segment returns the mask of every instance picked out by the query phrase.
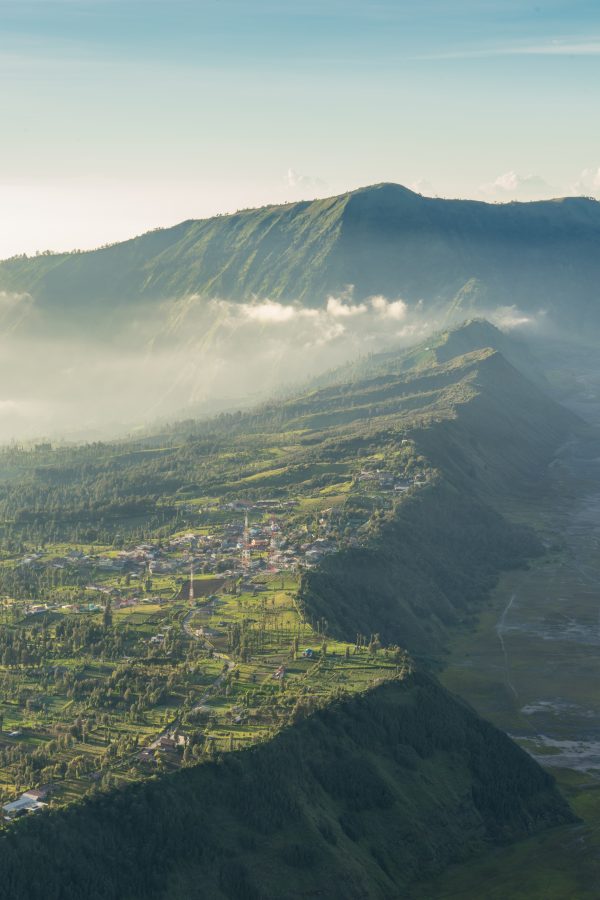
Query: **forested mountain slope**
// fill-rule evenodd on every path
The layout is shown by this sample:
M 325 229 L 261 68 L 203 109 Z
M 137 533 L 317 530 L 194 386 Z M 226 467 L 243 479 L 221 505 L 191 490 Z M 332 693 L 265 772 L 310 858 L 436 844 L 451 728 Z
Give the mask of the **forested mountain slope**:
M 274 900 L 318 895 L 341 900 L 389 900 L 407 897 L 409 885 L 490 844 L 518 839 L 537 829 L 570 822 L 573 818 L 548 775 L 510 740 L 427 677 L 419 674 L 375 689 L 360 699 L 342 701 L 289 728 L 268 744 L 161 779 L 90 800 L 84 806 L 18 823 L 11 833 L 0 837 L 0 897 L 39 900 L 160 900 L 188 897 L 210 900 Z
M 374 528 L 370 541 L 365 547 L 348 549 L 324 559 L 320 566 L 303 574 L 300 596 L 306 611 L 314 620 L 325 619 L 330 632 L 336 635 L 369 634 L 377 632 L 384 643 L 396 643 L 407 648 L 423 663 L 430 664 L 441 659 L 450 632 L 454 627 L 473 621 L 501 571 L 525 565 L 527 561 L 543 551 L 533 532 L 513 526 L 491 508 L 477 500 L 472 493 L 458 490 L 441 479 L 408 498 Z
M 185 223 L 91 252 L 49 255 L 31 259 L 16 258 L 0 264 L 0 292 L 31 296 L 36 314 L 47 318 L 90 315 L 131 306 L 130 316 L 141 301 L 159 302 L 193 295 L 239 301 L 267 298 L 320 306 L 330 294 L 338 294 L 351 284 L 356 300 L 378 295 L 403 298 L 411 307 L 422 301 L 424 311 L 461 318 L 501 306 L 514 305 L 533 314 L 543 310 L 552 322 L 581 333 L 600 324 L 597 289 L 600 273 L 600 204 L 592 199 L 574 198 L 540 202 L 497 204 L 424 197 L 396 184 L 380 184 L 328 199 L 269 207 Z
M 321 636 L 354 641 L 366 657 L 378 659 L 389 643 L 408 649 L 416 659 L 417 672 L 367 691 L 361 699 L 347 698 L 341 678 L 326 699 L 334 704 L 303 719 L 303 705 L 285 721 L 294 723 L 267 742 L 180 770 L 178 774 L 101 793 L 80 805 L 19 823 L 0 839 L 0 896 L 52 900 L 173 900 L 185 897 L 262 900 L 321 893 L 327 897 L 384 900 L 409 896 L 409 885 L 493 842 L 515 840 L 535 829 L 571 821 L 570 813 L 546 774 L 509 740 L 440 688 L 424 671 L 440 663 L 451 629 L 471 623 L 501 571 L 543 551 L 535 535 L 508 522 L 493 507 L 499 495 L 536 490 L 557 447 L 579 423 L 486 344 L 497 340 L 494 330 L 473 324 L 439 339 L 410 369 L 404 356 L 365 368 L 353 379 L 328 384 L 255 409 L 202 422 L 186 422 L 131 441 L 70 446 L 7 447 L 0 454 L 0 535 L 2 590 L 6 595 L 42 599 L 62 578 L 73 595 L 86 590 L 92 576 L 66 562 L 60 576 L 51 568 L 59 547 L 84 545 L 92 560 L 101 544 L 106 555 L 148 541 L 162 553 L 190 530 L 223 534 L 249 509 L 252 522 L 264 528 L 274 520 L 303 573 L 300 592 L 291 605 Z M 234 540 L 202 558 L 212 575 L 230 570 L 238 553 Z M 330 552 L 305 565 L 302 545 L 322 541 Z M 264 701 L 281 691 L 268 675 L 259 692 Z M 112 582 L 118 595 L 130 589 L 118 573 Z M 265 604 L 259 592 L 246 602 Z
M 328 386 L 239 415 L 226 415 L 201 423 L 189 422 L 138 442 L 24 451 L 5 450 L 0 497 L 2 547 L 13 547 L 16 540 L 83 540 L 112 543 L 115 532 L 146 539 L 210 522 L 210 504 L 251 503 L 268 498 L 275 504 L 290 504 L 292 526 L 310 534 L 315 526 L 313 510 L 333 507 L 338 516 L 331 530 L 339 550 L 307 572 L 301 591 L 308 616 L 314 621 L 325 618 L 336 635 L 347 639 L 376 632 L 424 658 L 440 658 L 449 629 L 474 616 L 502 569 L 519 566 L 542 550 L 534 535 L 508 523 L 493 507 L 499 497 L 530 494 L 539 490 L 556 449 L 580 422 L 514 369 L 498 352 L 485 347 L 435 364 L 405 371 L 402 357 L 395 370 L 388 359 L 384 373 Z M 401 493 L 380 491 L 368 480 L 379 470 L 392 481 L 401 475 L 407 485 Z M 440 342 L 441 351 L 472 346 L 469 326 Z M 408 487 L 421 472 L 424 484 Z
M 485 348 L 428 368 L 394 372 L 331 386 L 259 407 L 247 413 L 225 414 L 210 420 L 181 422 L 157 434 L 131 441 L 51 448 L 47 443 L 30 449 L 9 446 L 1 452 L 0 509 L 6 531 L 36 536 L 37 530 L 63 537 L 86 533 L 93 540 L 116 526 L 125 533 L 183 526 L 196 520 L 186 501 L 194 498 L 251 499 L 267 496 L 281 499 L 334 493 L 336 484 L 345 493 L 365 462 L 406 465 L 419 469 L 418 456 L 424 453 L 423 465 L 438 466 L 455 485 L 483 492 L 514 489 L 541 476 L 555 449 L 578 420 L 513 369 L 498 352 Z

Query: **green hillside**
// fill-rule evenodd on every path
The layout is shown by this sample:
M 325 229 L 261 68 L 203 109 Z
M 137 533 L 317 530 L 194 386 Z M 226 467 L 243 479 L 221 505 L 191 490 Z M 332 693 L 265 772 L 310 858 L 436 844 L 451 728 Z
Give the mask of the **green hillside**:
M 496 351 L 486 348 L 405 372 L 406 356 L 361 379 L 327 386 L 241 414 L 226 415 L 204 422 L 186 422 L 142 441 L 69 448 L 5 449 L 0 488 L 0 546 L 10 558 L 19 542 L 75 541 L 111 545 L 117 532 L 120 540 L 164 539 L 187 528 L 210 528 L 212 522 L 226 520 L 226 504 L 270 502 L 300 544 L 328 534 L 338 551 L 306 573 L 302 590 L 307 613 L 315 623 L 322 617 L 337 636 L 346 639 L 375 632 L 421 656 L 438 657 L 449 629 L 471 619 L 502 569 L 520 565 L 541 550 L 533 535 L 511 525 L 494 510 L 505 497 L 530 495 L 539 489 L 555 450 L 579 421 L 527 380 Z M 484 326 L 468 327 L 441 337 L 435 353 L 447 358 L 451 345 L 460 350 L 473 346 L 475 336 L 494 337 Z M 3 578 L 6 590 L 43 590 L 44 580 L 8 567 Z M 402 481 L 399 491 L 378 487 L 379 478 Z M 318 525 L 324 510 L 326 525 Z
M 50 320 L 54 316 L 97 317 L 102 311 L 134 307 L 141 301 L 175 300 L 193 295 L 242 301 L 261 297 L 320 306 L 329 294 L 337 294 L 351 285 L 357 300 L 371 296 L 401 297 L 411 305 L 424 301 L 423 312 L 445 313 L 456 320 L 500 306 L 514 305 L 532 313 L 543 309 L 552 323 L 583 332 L 600 324 L 596 292 L 599 275 L 600 203 L 582 197 L 540 202 L 499 204 L 426 198 L 395 184 L 380 184 L 329 199 L 267 207 L 199 221 L 194 220 L 95 251 L 12 259 L 0 264 L 0 291 L 32 295 L 34 307 Z
M 270 900 L 316 895 L 343 900 L 390 900 L 407 896 L 407 886 L 493 843 L 512 841 L 546 827 L 570 823 L 573 817 L 547 774 L 507 738 L 425 676 L 416 674 L 408 681 L 378 688 L 361 699 L 340 702 L 283 732 L 268 744 L 143 785 L 89 801 L 85 806 L 18 824 L 8 836 L 0 837 L 0 896 L 35 900 L 152 900 L 187 897 L 212 900 Z
M 432 368 L 401 373 L 407 357 L 400 357 L 394 383 L 394 362 L 386 357 L 385 374 L 353 383 L 353 402 L 360 405 L 360 396 L 384 383 L 419 385 L 429 400 L 433 378 L 449 380 L 406 434 L 440 475 L 435 481 L 411 496 L 373 528 L 370 546 L 327 558 L 318 569 L 305 574 L 301 591 L 304 601 L 315 617 L 324 616 L 335 633 L 346 634 L 375 630 L 424 657 L 438 657 L 450 627 L 470 622 L 501 570 L 520 565 L 542 551 L 533 533 L 512 526 L 492 508 L 504 497 L 533 496 L 543 486 L 546 469 L 558 445 L 581 423 L 508 364 L 501 354 L 491 351 L 473 352 Z M 472 325 L 439 338 L 438 347 L 431 345 L 430 355 L 445 357 L 450 346 L 471 346 Z M 333 386 L 316 393 L 320 398 L 338 394 L 341 388 Z M 374 359 L 365 365 L 366 370 L 382 371 L 380 362 Z M 495 336 L 483 328 L 486 338 Z
M 506 520 L 498 510 L 504 498 L 536 494 L 556 449 L 581 423 L 516 370 L 493 345 L 504 340 L 485 323 L 470 323 L 409 354 L 368 361 L 354 375 L 245 412 L 180 423 L 134 440 L 76 446 L 9 446 L 0 450 L 0 707 L 0 789 L 4 803 L 26 788 L 55 785 L 48 814 L 12 823 L 0 841 L 0 896 L 38 898 L 288 898 L 322 891 L 326 897 L 387 898 L 406 896 L 407 886 L 481 850 L 571 819 L 548 776 L 529 757 L 430 679 L 426 670 L 439 667 L 452 634 L 472 628 L 501 572 L 544 552 L 535 534 Z M 33 876 L 23 862 L 36 858 Z

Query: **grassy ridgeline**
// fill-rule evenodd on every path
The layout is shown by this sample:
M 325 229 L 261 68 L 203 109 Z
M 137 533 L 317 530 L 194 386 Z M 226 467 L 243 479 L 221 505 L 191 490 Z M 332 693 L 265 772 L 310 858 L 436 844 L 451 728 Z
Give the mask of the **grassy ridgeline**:
M 406 886 L 493 842 L 513 840 L 539 828 L 569 822 L 573 818 L 549 776 L 504 735 L 421 673 L 319 712 L 259 747 L 161 779 L 90 800 L 80 807 L 22 822 L 0 841 L 0 897 L 52 900 L 143 900 L 190 897 L 275 900 L 319 893 L 328 898 L 390 898 L 406 896 Z
M 81 806 L 20 823 L 0 840 L 0 897 L 58 900 L 169 900 L 192 897 L 275 900 L 317 894 L 330 898 L 391 898 L 404 896 L 411 880 L 429 877 L 491 842 L 511 841 L 538 828 L 570 820 L 570 814 L 547 775 L 513 743 L 421 673 L 315 714 L 262 745 L 174 775 L 94 798 Z M 541 549 L 533 535 L 511 525 L 488 505 L 517 478 L 520 485 L 543 467 L 571 424 L 512 370 L 507 383 L 496 354 L 483 350 L 397 384 L 387 378 L 343 391 L 336 388 L 266 411 L 239 440 L 237 458 L 187 441 L 156 451 L 149 471 L 136 453 L 113 456 L 110 446 L 71 451 L 80 467 L 80 493 L 73 523 L 91 524 L 85 494 L 92 486 L 119 518 L 137 496 L 147 504 L 150 483 L 157 499 L 172 501 L 181 487 L 200 496 L 237 497 L 245 478 L 277 471 L 278 455 L 266 457 L 275 432 L 287 449 L 284 425 L 305 428 L 275 496 L 329 503 L 307 479 L 310 466 L 343 462 L 344 471 L 330 470 L 344 484 L 366 460 L 398 459 L 407 440 L 434 465 L 429 482 L 407 494 L 394 512 L 382 506 L 367 526 L 367 545 L 329 556 L 303 580 L 302 598 L 309 615 L 329 621 L 325 631 L 352 639 L 355 633 L 379 632 L 384 643 L 397 643 L 423 658 L 440 657 L 449 629 L 473 615 L 502 569 L 522 563 Z M 36 527 L 60 507 L 64 480 L 74 495 L 73 476 L 57 456 L 60 467 L 35 468 L 33 480 L 19 481 L 11 501 L 14 526 L 21 528 L 19 510 L 35 509 Z M 265 456 L 254 469 L 257 447 Z M 213 464 L 207 473 L 199 465 L 205 459 Z M 494 426 L 505 435 L 502 445 Z

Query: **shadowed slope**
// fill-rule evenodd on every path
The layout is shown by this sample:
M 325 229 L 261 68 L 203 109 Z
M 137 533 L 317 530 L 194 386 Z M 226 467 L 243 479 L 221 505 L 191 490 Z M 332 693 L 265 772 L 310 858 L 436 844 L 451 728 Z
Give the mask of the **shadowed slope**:
M 0 842 L 0 896 L 23 900 L 146 900 L 189 897 L 209 900 L 272 900 L 317 894 L 342 900 L 389 900 L 406 896 L 406 885 L 469 855 L 489 843 L 511 841 L 539 829 L 573 820 L 548 775 L 510 740 L 422 674 L 378 688 L 360 700 L 350 700 L 318 713 L 251 751 L 228 755 L 221 764 L 206 764 L 163 779 L 89 801 L 86 805 L 21 823 Z

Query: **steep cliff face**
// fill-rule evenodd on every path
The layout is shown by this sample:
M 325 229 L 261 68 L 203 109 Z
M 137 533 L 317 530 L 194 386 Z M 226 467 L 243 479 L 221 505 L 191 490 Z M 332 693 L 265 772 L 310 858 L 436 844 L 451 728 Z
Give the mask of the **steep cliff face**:
M 424 454 L 456 485 L 488 498 L 503 493 L 523 493 L 542 481 L 557 449 L 572 432 L 584 425 L 579 418 L 557 403 L 519 372 L 498 352 L 480 355 L 477 367 L 469 382 L 471 392 L 468 402 L 457 405 L 455 415 L 416 432 L 414 436 Z
M 557 448 L 581 422 L 521 375 L 497 351 L 475 351 L 440 365 L 398 376 L 397 393 L 420 390 L 423 398 L 437 397 L 416 427 L 406 429 L 418 449 L 439 473 L 436 481 L 404 498 L 392 513 L 373 525 L 367 547 L 349 549 L 325 559 L 318 568 L 305 573 L 300 594 L 308 612 L 314 619 L 325 618 L 334 632 L 350 640 L 358 632 L 368 635 L 378 631 L 385 643 L 394 642 L 427 659 L 437 658 L 444 647 L 450 629 L 477 613 L 501 571 L 526 564 L 527 560 L 543 551 L 534 533 L 510 523 L 493 509 L 499 498 L 538 491 Z M 377 386 L 377 403 L 384 403 L 379 377 L 356 382 L 353 398 L 365 396 Z M 385 390 L 393 377 L 388 373 Z
M 0 896 L 33 900 L 145 900 L 189 897 L 276 900 L 314 895 L 343 900 L 387 900 L 404 897 L 411 882 L 435 872 L 489 844 L 514 840 L 539 829 L 572 821 L 572 817 L 549 776 L 507 738 L 423 674 L 378 687 L 360 698 L 340 702 L 284 731 L 270 743 L 165 778 L 92 800 L 85 805 L 22 823 L 0 839 Z
M 365 548 L 353 548 L 326 558 L 319 567 L 306 573 L 303 579 L 300 595 L 309 616 L 326 619 L 330 630 L 349 639 L 358 632 L 367 635 L 377 631 L 384 643 L 396 643 L 425 660 L 437 659 L 443 650 L 450 630 L 476 613 L 502 570 L 525 564 L 527 559 L 541 552 L 541 547 L 533 533 L 512 525 L 470 493 L 459 490 L 441 479 L 402 502 L 394 515 L 383 524 Z

